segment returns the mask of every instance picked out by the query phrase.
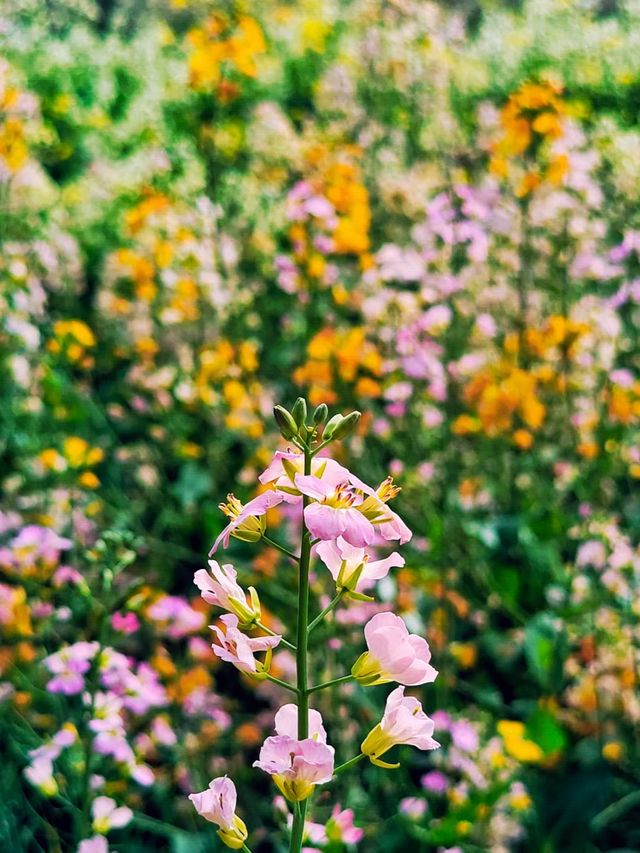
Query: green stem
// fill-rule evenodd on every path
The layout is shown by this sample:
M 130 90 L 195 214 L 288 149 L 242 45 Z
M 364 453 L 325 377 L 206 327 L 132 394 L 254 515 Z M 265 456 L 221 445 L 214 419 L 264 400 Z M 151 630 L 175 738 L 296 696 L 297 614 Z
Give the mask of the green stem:
M 266 679 L 288 690 L 297 694 L 298 693 L 298 689 L 292 685 L 274 676 L 267 674 Z
M 269 537 L 263 534 L 262 540 L 270 546 L 278 550 L 296 562 L 299 562 L 301 558 L 300 558 L 288 549 Z
M 343 587 L 336 595 L 328 605 L 322 611 L 309 625 L 308 629 L 309 633 L 324 619 L 324 617 L 334 610 L 341 600 L 345 593 L 345 589 Z
M 311 539 L 304 520 L 304 512 L 309 502 L 309 498 L 303 494 L 302 511 L 302 527 L 299 566 L 296 661 L 298 703 L 298 739 L 302 740 L 308 738 L 308 716 L 309 704 L 308 681 L 308 644 L 309 574 Z M 303 840 L 307 801 L 301 801 L 294 814 L 289 853 L 300 853 Z M 304 448 L 304 475 L 310 475 L 312 454 L 309 448 Z
M 367 756 L 361 753 L 344 763 L 340 765 L 334 769 L 334 776 L 354 766 Z
M 260 629 L 266 633 L 271 636 L 282 636 L 277 634 L 277 632 L 273 631 L 262 623 L 259 621 L 255 623 L 256 627 Z M 281 637 L 281 643 L 295 653 L 297 648 L 283 637 Z
M 311 687 L 306 691 L 310 694 L 317 691 L 339 684 L 346 683 L 350 681 L 354 680 L 354 676 L 350 674 L 338 678 L 327 681 Z
M 241 849 L 242 849 L 243 853 L 252 853 L 252 852 L 249 847 L 245 844 L 244 843 Z

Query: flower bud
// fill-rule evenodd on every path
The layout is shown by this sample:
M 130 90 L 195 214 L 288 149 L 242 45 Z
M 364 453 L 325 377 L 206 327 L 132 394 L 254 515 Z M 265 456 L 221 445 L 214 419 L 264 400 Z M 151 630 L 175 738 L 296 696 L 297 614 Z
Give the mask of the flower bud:
M 225 845 L 232 849 L 242 849 L 248 836 L 248 831 L 246 825 L 242 819 L 236 814 L 234 816 L 232 826 L 227 829 L 220 828 L 217 832 L 217 834 Z
M 328 408 L 325 403 L 321 403 L 315 410 L 312 417 L 313 423 L 317 426 L 325 422 L 328 416 Z
M 333 430 L 331 435 L 332 439 L 337 440 L 341 439 L 349 435 L 355 428 L 361 416 L 360 411 L 355 411 L 340 420 L 340 421 Z
M 336 428 L 342 419 L 344 417 L 340 414 L 336 414 L 329 420 L 325 427 L 323 434 L 323 440 L 327 440 L 331 439 Z
M 274 418 L 282 436 L 287 440 L 293 439 L 298 433 L 298 427 L 291 414 L 282 406 L 276 405 L 273 410 Z
M 305 399 L 299 396 L 295 402 L 292 410 L 291 415 L 299 431 L 301 429 L 306 425 L 307 413 L 307 405 Z

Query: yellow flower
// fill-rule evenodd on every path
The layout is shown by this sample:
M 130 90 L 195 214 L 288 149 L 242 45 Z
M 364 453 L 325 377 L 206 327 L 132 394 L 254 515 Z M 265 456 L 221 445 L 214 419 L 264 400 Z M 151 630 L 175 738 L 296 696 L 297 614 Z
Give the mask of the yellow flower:
M 506 751 L 515 758 L 522 762 L 539 762 L 544 758 L 544 754 L 541 748 L 537 744 L 526 737 L 526 731 L 525 726 L 522 722 L 509 720 L 502 720 L 497 725 L 497 730 L 503 739 Z

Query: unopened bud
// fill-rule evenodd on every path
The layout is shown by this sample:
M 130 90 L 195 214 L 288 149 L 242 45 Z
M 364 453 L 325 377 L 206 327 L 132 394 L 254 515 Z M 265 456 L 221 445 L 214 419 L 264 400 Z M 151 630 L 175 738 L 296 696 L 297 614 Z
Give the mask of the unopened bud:
M 349 435 L 355 428 L 360 419 L 361 415 L 360 411 L 354 411 L 342 419 L 333 430 L 331 437 L 335 440 L 341 439 Z
M 306 425 L 307 413 L 307 405 L 305 399 L 299 396 L 295 402 L 291 414 L 293 419 L 299 430 Z
M 298 428 L 296 423 L 291 414 L 282 406 L 276 405 L 273 410 L 274 418 L 282 436 L 288 441 L 298 435 Z
M 324 403 L 319 404 L 313 414 L 312 419 L 315 426 L 319 425 L 325 422 L 328 416 L 328 406 Z
M 324 429 L 323 434 L 323 440 L 331 439 L 336 428 L 343 418 L 342 414 L 336 414 L 329 420 Z

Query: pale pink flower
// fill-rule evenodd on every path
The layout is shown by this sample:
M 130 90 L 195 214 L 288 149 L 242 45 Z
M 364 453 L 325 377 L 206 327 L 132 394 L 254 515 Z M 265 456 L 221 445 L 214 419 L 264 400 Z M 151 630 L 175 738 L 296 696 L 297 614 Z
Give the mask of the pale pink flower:
M 311 795 L 316 784 L 326 783 L 332 778 L 334 766 L 334 749 L 325 743 L 309 738 L 301 740 L 285 735 L 276 735 L 266 739 L 260 751 L 259 759 L 253 764 L 274 777 L 275 784 L 286 798 L 292 801 L 304 800 Z
M 74 695 L 80 693 L 84 687 L 84 676 L 90 669 L 92 660 L 98 651 L 99 646 L 97 642 L 79 641 L 60 650 L 48 656 L 43 661 L 43 665 L 55 676 L 47 684 L 47 689 L 55 693 L 62 693 L 66 695 Z
M 163 595 L 149 607 L 147 614 L 153 620 L 160 623 L 165 623 L 161 627 L 166 636 L 172 639 L 179 639 L 199 631 L 205 623 L 205 615 L 192 607 L 186 600 L 179 596 Z
M 427 810 L 427 805 L 426 801 L 417 797 L 406 797 L 401 800 L 399 804 L 399 811 L 410 819 L 416 821 L 420 820 L 423 817 Z
M 339 537 L 334 541 L 324 541 L 318 544 L 317 549 L 318 555 L 329 570 L 338 587 L 356 592 L 360 592 L 386 576 L 391 568 L 404 566 L 405 560 L 396 552 L 381 560 L 370 560 L 369 555 L 364 548 L 358 548 L 349 544 L 343 537 Z
M 302 495 L 295 482 L 296 475 L 304 475 L 304 456 L 301 452 L 285 451 L 276 451 L 270 464 L 258 478 L 261 484 L 266 485 L 271 484 L 275 489 L 283 494 L 286 501 L 298 503 Z M 334 486 L 341 482 L 345 482 L 349 476 L 348 470 L 332 459 L 327 457 L 315 456 L 311 462 L 311 475 Z
M 444 794 L 449 787 L 449 781 L 446 775 L 440 771 L 434 770 L 424 774 L 421 778 L 421 784 L 424 789 L 433 793 L 440 794 Z
M 366 685 L 387 683 L 393 681 L 409 686 L 433 682 L 438 673 L 429 663 L 431 655 L 428 643 L 424 638 L 409 633 L 403 620 L 391 612 L 376 614 L 363 629 L 369 651 L 362 654 L 352 668 L 352 673 L 359 682 Z
M 224 830 L 230 830 L 233 826 L 237 801 L 237 793 L 235 785 L 227 776 L 215 778 L 211 781 L 207 790 L 197 793 L 191 793 L 189 797 L 199 815 Z
M 231 663 L 238 669 L 249 674 L 254 675 L 264 672 L 266 664 L 260 664 L 255 658 L 255 652 L 264 652 L 268 653 L 280 643 L 281 636 L 267 636 L 255 638 L 250 638 L 238 629 L 238 618 L 233 614 L 226 614 L 219 618 L 225 627 L 225 632 L 218 625 L 210 626 L 218 638 L 218 644 L 214 643 L 211 648 L 220 659 Z
M 51 759 L 46 758 L 38 758 L 31 764 L 26 767 L 23 772 L 26 779 L 46 796 L 55 796 L 58 792 L 58 785 L 53 773 L 53 765 Z
M 257 592 L 253 587 L 249 587 L 249 593 L 251 597 L 251 603 L 247 603 L 247 594 L 237 582 L 237 574 L 232 565 L 228 564 L 221 566 L 214 560 L 208 560 L 211 574 L 203 569 L 196 571 L 194 575 L 194 583 L 200 589 L 202 598 L 208 603 L 222 608 L 237 616 L 241 624 L 249 625 L 260 620 L 261 612 Z
M 78 845 L 76 853 L 108 853 L 108 841 L 103 835 L 96 835 L 84 840 Z
M 383 719 L 367 736 L 360 747 L 362 751 L 373 763 L 383 767 L 393 767 L 385 762 L 380 762 L 380 756 L 396 745 L 404 744 L 411 745 L 423 750 L 431 750 L 439 747 L 439 743 L 433 739 L 434 723 L 424 712 L 420 703 L 415 697 L 404 697 L 404 687 L 398 687 L 388 695 Z
M 130 822 L 133 817 L 133 813 L 131 809 L 125 806 L 118 807 L 116 803 L 112 798 L 104 796 L 99 796 L 93 801 L 91 810 L 93 821 L 92 826 L 95 832 L 102 834 L 106 834 L 113 828 L 120 828 L 125 826 Z
M 311 535 L 322 540 L 332 540 L 340 536 L 349 543 L 359 548 L 369 544 L 375 539 L 375 532 L 372 522 L 361 513 L 358 508 L 363 502 L 363 496 L 348 481 L 335 485 L 329 480 L 322 480 L 312 475 L 308 476 L 297 474 L 295 478 L 296 485 L 301 492 L 314 500 L 304 509 L 304 518 Z
M 326 832 L 327 836 L 330 841 L 338 841 L 348 845 L 357 843 L 362 840 L 364 833 L 362 829 L 354 825 L 354 813 L 352 809 L 341 809 L 340 805 L 336 804 L 328 821 L 326 827 Z
M 277 735 L 286 735 L 293 739 L 297 738 L 298 714 L 298 707 L 294 704 L 286 704 L 279 709 L 275 716 L 274 724 Z M 322 743 L 327 743 L 327 734 L 324 728 L 321 713 L 314 709 L 309 709 L 308 714 L 308 737 Z
M 209 557 L 215 552 L 221 543 L 226 549 L 231 535 L 244 541 L 255 542 L 260 540 L 265 530 L 264 516 L 269 509 L 284 501 L 284 495 L 278 491 L 270 490 L 259 495 L 244 505 L 232 495 L 228 495 L 228 503 L 220 504 L 220 508 L 231 520 L 216 539 L 209 553 Z

